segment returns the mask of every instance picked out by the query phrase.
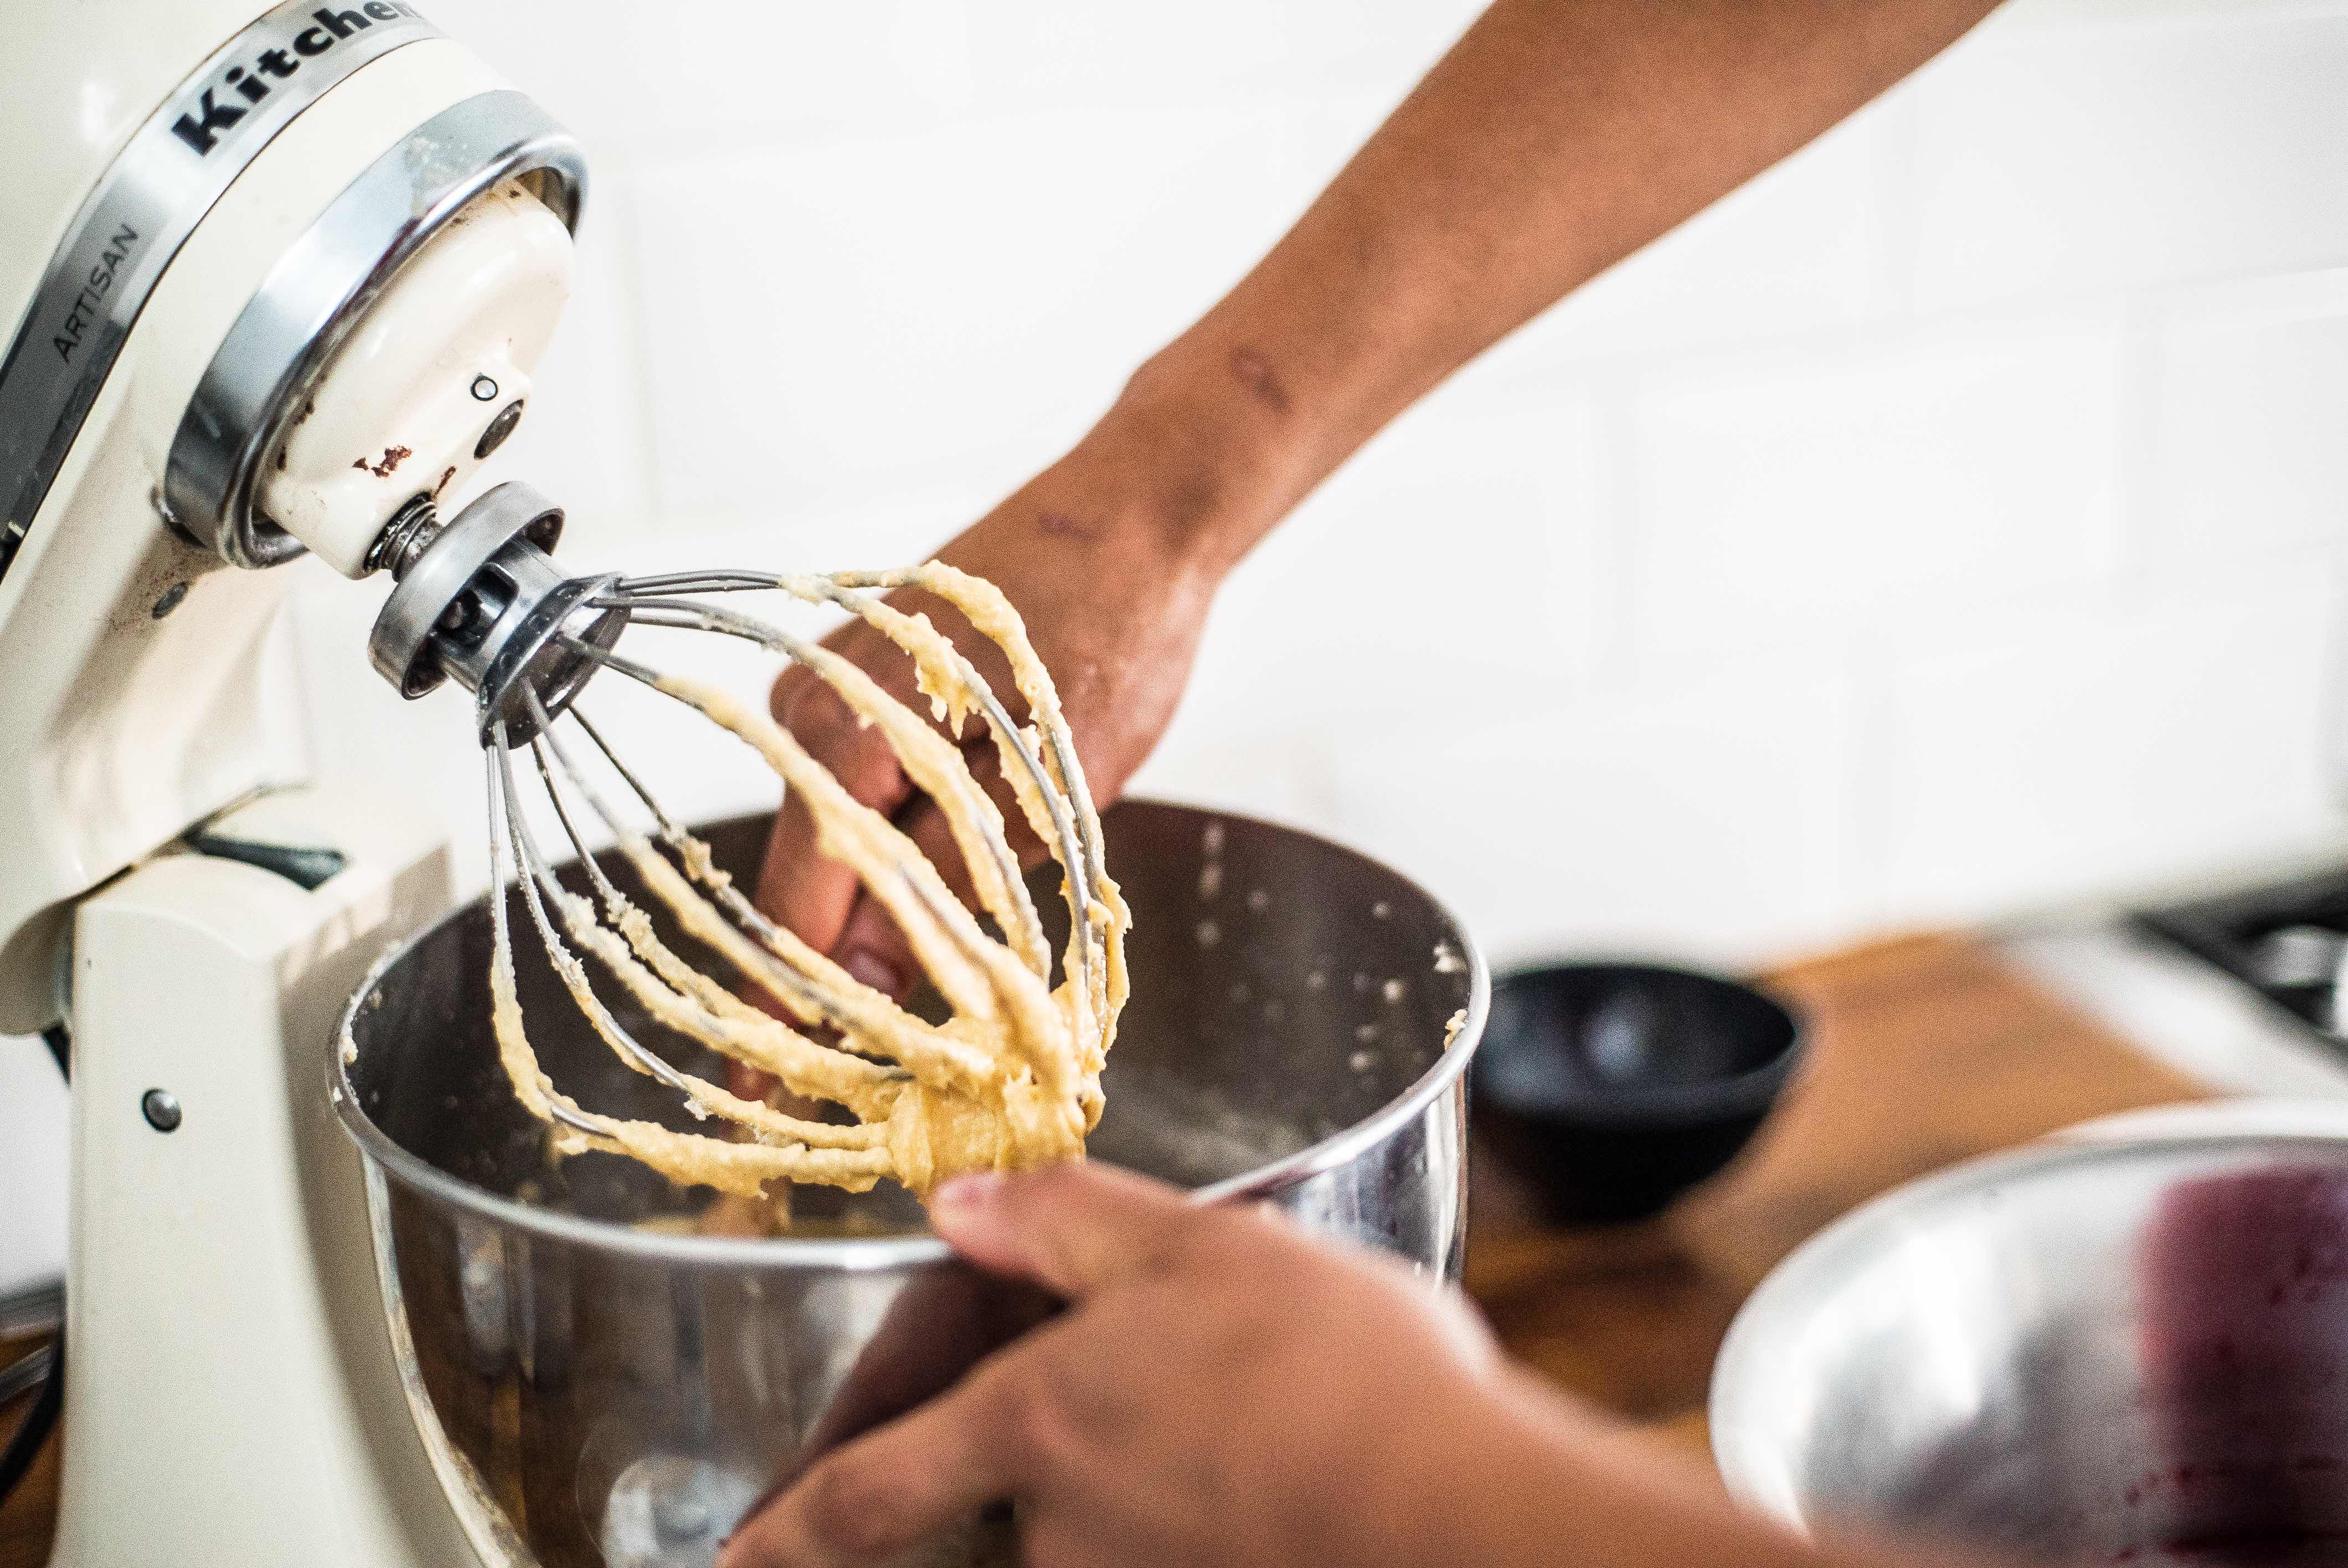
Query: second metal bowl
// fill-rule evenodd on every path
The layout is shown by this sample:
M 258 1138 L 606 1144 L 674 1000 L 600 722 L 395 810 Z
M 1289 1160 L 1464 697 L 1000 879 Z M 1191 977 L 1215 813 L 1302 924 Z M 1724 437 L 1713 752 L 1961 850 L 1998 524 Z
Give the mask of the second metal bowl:
M 1897 1191 L 1837 1223 L 1795 1253 L 1762 1285 L 1735 1322 L 1716 1367 L 1710 1406 L 1715 1452 L 1734 1493 L 1804 1529 L 1840 1517 L 2044 1561 L 2289 1564 L 2348 1563 L 2348 1138 L 2216 1133 L 2050 1143 L 1968 1164 Z

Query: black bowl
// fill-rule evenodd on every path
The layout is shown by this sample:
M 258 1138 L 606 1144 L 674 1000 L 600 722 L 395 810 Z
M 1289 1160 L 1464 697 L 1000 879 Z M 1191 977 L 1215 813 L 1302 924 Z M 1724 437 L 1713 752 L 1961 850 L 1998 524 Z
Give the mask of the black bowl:
M 1727 1164 L 1743 1149 L 1772 1109 L 1802 1055 L 1803 1029 L 1792 1009 L 1746 984 L 1685 970 L 1633 963 L 1558 964 L 1513 973 L 1495 985 L 1488 1026 L 1470 1071 L 1477 1139 L 1531 1186 L 1549 1219 L 1581 1223 L 1625 1221 L 1649 1216 Z

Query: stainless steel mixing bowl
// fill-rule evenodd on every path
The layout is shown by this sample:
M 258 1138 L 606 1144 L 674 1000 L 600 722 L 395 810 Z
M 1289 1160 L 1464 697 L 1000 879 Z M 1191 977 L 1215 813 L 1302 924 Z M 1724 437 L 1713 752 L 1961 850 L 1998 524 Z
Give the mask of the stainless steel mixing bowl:
M 2044 1145 L 1972 1163 L 1897 1191 L 1831 1226 L 1779 1266 L 1736 1319 L 1716 1368 L 1710 1403 L 1715 1455 L 1733 1492 L 1800 1527 L 1839 1516 L 2048 1561 L 2289 1564 L 2348 1563 L 2348 1138 L 2215 1133 Z
M 551 1163 L 542 1132 L 506 1087 L 488 1025 L 489 914 L 477 901 L 385 958 L 353 1000 L 332 1071 L 337 1111 L 363 1150 L 386 1303 L 418 1428 L 487 1561 L 633 1568 L 706 1563 L 744 1508 L 780 1471 L 940 1389 L 980 1354 L 1051 1308 L 952 1262 L 903 1191 L 795 1193 L 796 1235 L 764 1240 L 707 1234 L 725 1215 L 707 1189 L 681 1190 L 630 1162 L 596 1153 Z M 1107 1106 L 1093 1154 L 1215 1196 L 1266 1199 L 1316 1229 L 1390 1249 L 1437 1277 L 1457 1278 L 1464 1239 L 1464 1068 L 1484 1022 L 1488 979 L 1465 933 L 1433 899 L 1395 873 L 1324 840 L 1243 818 L 1135 801 L 1107 813 L 1108 863 L 1133 907 L 1133 993 L 1106 1077 Z M 671 1093 L 627 1069 L 583 1026 L 534 942 L 517 952 L 522 1005 L 552 1078 L 590 1107 L 689 1126 Z M 747 875 L 764 845 L 762 818 L 706 828 L 722 865 Z M 923 1562 L 983 1561 L 1004 1538 L 999 1520 L 927 1553 Z M 706 1053 L 623 1011 L 627 1026 L 698 1071 L 716 1071 Z M 1464 1009 L 1468 1022 L 1447 1052 L 1447 1021 Z M 606 868 L 632 894 L 638 886 L 615 859 Z

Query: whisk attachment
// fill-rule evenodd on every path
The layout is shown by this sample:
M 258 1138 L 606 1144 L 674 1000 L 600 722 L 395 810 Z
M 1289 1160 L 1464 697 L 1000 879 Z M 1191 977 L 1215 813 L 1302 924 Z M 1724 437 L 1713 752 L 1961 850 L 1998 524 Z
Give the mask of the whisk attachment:
M 1125 997 L 1124 906 L 1104 864 L 1101 831 L 1048 676 L 1007 600 L 990 585 L 938 563 L 898 572 L 815 575 L 721 571 L 562 579 L 543 550 L 561 515 L 521 486 L 504 486 L 435 532 L 420 528 L 400 546 L 402 579 L 376 628 L 376 664 L 410 695 L 451 673 L 475 692 L 485 763 L 493 879 L 518 893 L 524 922 L 493 898 L 492 1017 L 503 1061 L 522 1104 L 551 1125 L 557 1148 L 624 1153 L 684 1181 L 751 1194 L 778 1179 L 862 1188 L 889 1176 L 920 1192 L 963 1170 L 1015 1167 L 1076 1156 L 1101 1108 L 1099 1075 Z M 925 1023 L 758 911 L 576 705 L 580 691 L 602 670 L 659 692 L 709 719 L 761 754 L 811 815 L 822 852 L 846 864 L 897 923 L 953 1018 Z M 635 628 L 740 638 L 808 668 L 895 749 L 907 776 L 944 815 L 973 898 L 967 906 L 907 835 L 848 790 L 770 716 L 718 689 L 664 671 L 620 637 Z M 578 1104 L 541 1070 L 522 1024 L 511 944 L 515 925 L 526 923 L 582 1019 L 625 1066 L 661 1083 L 703 1132 L 611 1117 Z M 758 591 L 847 610 L 906 652 L 932 714 L 916 714 L 851 661 L 717 598 Z M 991 743 L 1022 820 L 1058 864 L 1070 918 L 1065 948 L 1053 953 L 999 807 L 971 773 L 960 738 L 974 715 Z M 663 1030 L 772 1076 L 790 1105 L 747 1100 L 677 1065 L 641 1039 L 598 989 L 614 985 Z M 868 590 L 916 587 L 947 600 L 1001 651 L 1030 714 L 1023 726 L 963 652 L 931 623 Z M 525 802 L 532 790 L 581 866 L 583 886 L 565 885 L 538 840 Z M 589 856 L 585 823 L 608 831 L 642 891 L 632 897 Z M 680 955 L 668 928 L 720 959 L 723 979 Z M 774 1000 L 769 1011 L 742 999 L 752 987 Z

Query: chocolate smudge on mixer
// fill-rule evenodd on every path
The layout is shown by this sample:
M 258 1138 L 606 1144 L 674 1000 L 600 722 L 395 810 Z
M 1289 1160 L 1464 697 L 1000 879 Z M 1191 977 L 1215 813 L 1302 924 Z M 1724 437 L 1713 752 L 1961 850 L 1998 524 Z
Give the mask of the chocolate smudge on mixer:
M 386 446 L 381 462 L 372 464 L 364 456 L 354 460 L 352 466 L 355 469 L 372 474 L 378 478 L 388 477 L 405 458 L 412 455 L 412 449 L 400 446 Z M 280 466 L 283 465 L 283 455 L 281 449 Z

